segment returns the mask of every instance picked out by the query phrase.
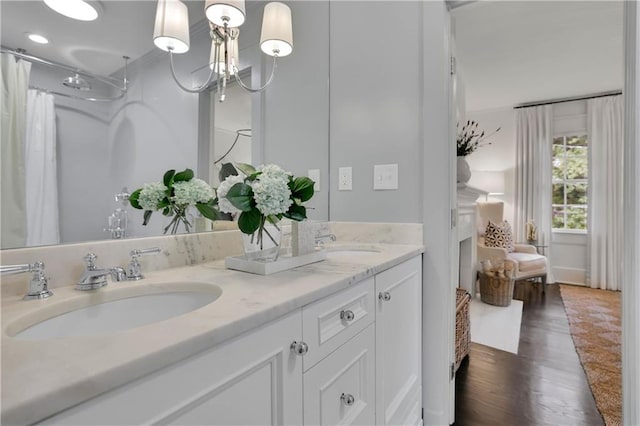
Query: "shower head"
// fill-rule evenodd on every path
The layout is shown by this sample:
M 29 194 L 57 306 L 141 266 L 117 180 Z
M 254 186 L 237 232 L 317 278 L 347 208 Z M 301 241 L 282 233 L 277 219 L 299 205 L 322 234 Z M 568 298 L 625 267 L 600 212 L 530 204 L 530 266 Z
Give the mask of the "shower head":
M 91 85 L 84 78 L 80 77 L 80 75 L 76 73 L 74 76 L 70 76 L 64 79 L 62 83 L 64 86 L 83 91 L 87 91 L 91 89 Z

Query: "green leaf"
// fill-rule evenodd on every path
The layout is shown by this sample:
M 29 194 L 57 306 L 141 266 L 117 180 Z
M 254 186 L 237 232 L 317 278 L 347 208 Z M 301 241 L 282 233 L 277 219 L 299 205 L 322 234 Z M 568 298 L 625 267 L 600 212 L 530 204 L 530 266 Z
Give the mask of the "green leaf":
M 143 215 L 143 224 L 145 227 L 148 223 L 150 219 L 153 212 L 154 211 L 148 210 L 146 210 Z
M 167 207 L 165 207 L 162 213 L 164 216 L 168 216 L 172 215 L 172 211 L 171 208 Z
M 223 163 L 218 177 L 219 177 L 220 182 L 223 182 L 226 178 L 230 176 L 234 176 L 238 175 L 238 172 L 232 163 Z
M 175 174 L 174 178 L 174 182 L 179 182 L 190 181 L 194 176 L 194 171 L 188 168 L 183 171 L 176 174 Z
M 260 212 L 256 209 L 252 209 L 252 210 L 241 213 L 238 220 L 238 226 L 241 231 L 245 234 L 249 235 L 254 233 L 260 226 L 262 220 L 262 216 Z
M 295 204 L 292 204 L 289 209 L 284 215 L 286 217 L 292 220 L 298 221 L 302 221 L 306 219 L 306 208 L 303 206 Z
M 171 169 L 173 170 L 169 170 L 164 174 L 163 178 L 163 182 L 164 184 L 167 188 L 171 188 L 173 183 L 173 179 L 175 174 L 175 170 Z
M 290 188 L 292 193 L 292 197 L 298 198 L 303 202 L 307 201 L 313 197 L 314 193 L 314 181 L 307 177 L 296 177 L 290 184 Z
M 129 199 L 131 206 L 137 209 L 143 209 L 140 205 L 138 201 L 142 188 L 135 190 L 134 192 L 130 194 Z
M 244 163 L 238 163 L 235 167 L 247 176 L 250 176 L 257 172 L 256 171 L 256 170 L 252 165 Z
M 254 208 L 253 192 L 251 186 L 243 183 L 237 183 L 231 187 L 226 196 L 227 199 L 237 208 L 244 212 L 248 212 Z
M 213 221 L 218 219 L 219 213 L 217 209 L 211 204 L 213 203 L 196 203 L 196 207 L 200 214 L 206 218 Z

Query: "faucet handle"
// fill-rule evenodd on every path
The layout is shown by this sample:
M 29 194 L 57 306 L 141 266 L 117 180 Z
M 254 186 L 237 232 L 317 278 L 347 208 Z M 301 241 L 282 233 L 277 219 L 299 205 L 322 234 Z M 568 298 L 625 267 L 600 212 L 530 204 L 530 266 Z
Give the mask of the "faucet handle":
M 38 261 L 32 264 L 26 264 L 2 266 L 0 267 L 0 271 L 2 275 L 8 274 L 6 275 L 28 272 L 33 273 L 31 280 L 30 279 L 28 294 L 22 298 L 24 300 L 41 299 L 49 297 L 54 294 L 48 290 L 48 281 L 43 272 L 45 266 L 43 262 Z
M 97 254 L 96 256 L 95 254 L 90 252 L 85 255 L 83 259 L 84 260 L 86 264 L 86 268 L 89 270 L 94 270 L 95 268 L 95 262 L 97 258 Z
M 142 274 L 141 266 L 138 259 L 140 256 L 160 253 L 161 249 L 157 247 L 150 248 L 142 249 L 137 249 L 131 250 L 130 254 L 131 258 L 128 272 L 126 277 L 130 280 L 139 280 L 145 277 Z

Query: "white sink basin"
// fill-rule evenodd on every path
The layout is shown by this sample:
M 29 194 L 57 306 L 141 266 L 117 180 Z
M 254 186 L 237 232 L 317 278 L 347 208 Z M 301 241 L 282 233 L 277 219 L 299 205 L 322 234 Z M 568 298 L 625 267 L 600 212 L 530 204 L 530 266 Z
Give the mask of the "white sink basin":
M 223 292 L 218 286 L 208 285 L 210 291 L 177 291 L 133 296 L 91 305 L 60 314 L 56 313 L 41 321 L 16 333 L 15 338 L 25 340 L 41 340 L 61 337 L 90 336 L 127 330 L 165 320 L 196 310 L 217 300 Z
M 327 249 L 327 258 L 332 259 L 339 258 L 368 256 L 379 252 L 379 250 L 372 247 L 352 248 L 344 248 L 335 247 Z

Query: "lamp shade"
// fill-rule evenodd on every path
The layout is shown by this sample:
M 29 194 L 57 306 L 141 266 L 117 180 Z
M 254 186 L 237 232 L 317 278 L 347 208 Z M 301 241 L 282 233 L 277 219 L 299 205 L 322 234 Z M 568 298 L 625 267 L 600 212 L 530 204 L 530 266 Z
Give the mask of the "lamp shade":
M 244 0 L 207 0 L 205 3 L 205 14 L 209 21 L 218 26 L 224 26 L 225 22 L 230 27 L 239 27 L 245 22 L 245 4 Z
M 184 53 L 188 51 L 190 46 L 188 11 L 187 6 L 179 0 L 159 0 L 156 13 L 156 17 L 154 29 L 154 44 L 159 48 L 165 51 L 171 50 L 175 53 Z
M 504 195 L 505 191 L 505 175 L 503 171 L 478 171 L 474 170 L 471 174 L 471 180 L 467 183 L 471 186 L 487 191 L 489 195 Z
M 211 69 L 215 69 L 215 73 L 221 74 L 225 72 L 226 68 L 224 53 L 224 43 L 220 44 L 216 67 L 216 50 L 217 46 L 215 42 L 212 41 L 209 65 Z M 239 63 L 238 44 L 237 39 L 230 39 L 227 44 L 228 50 L 230 68 L 229 72 L 232 76 L 235 72 L 235 67 L 237 67 Z
M 260 46 L 262 51 L 266 54 L 272 56 L 284 57 L 292 53 L 293 47 L 292 21 L 291 16 L 291 9 L 286 5 L 280 2 L 271 2 L 266 5 L 264 9 Z

